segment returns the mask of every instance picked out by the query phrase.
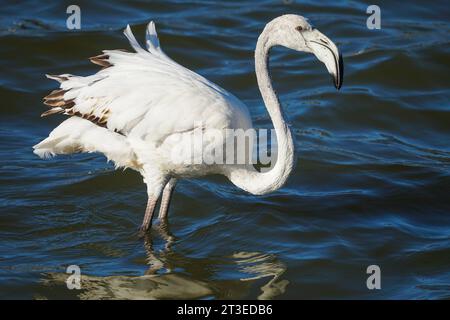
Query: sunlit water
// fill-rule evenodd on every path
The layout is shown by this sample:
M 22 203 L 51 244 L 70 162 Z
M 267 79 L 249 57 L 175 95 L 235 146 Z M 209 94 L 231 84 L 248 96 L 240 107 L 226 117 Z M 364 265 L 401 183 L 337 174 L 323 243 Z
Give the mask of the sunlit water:
M 100 2 L 76 1 L 82 12 L 81 31 L 66 30 L 66 7 L 62 4 L 25 1 L 21 5 L 2 4 L 0 10 L 0 94 L 1 100 L 0 151 L 0 298 L 77 298 L 259 298 L 263 299 L 330 298 L 450 298 L 450 162 L 449 49 L 448 6 L 447 2 L 387 1 L 381 4 L 382 16 L 381 30 L 366 29 L 366 4 L 358 1 L 259 1 L 255 2 L 165 1 Z M 271 125 L 260 97 L 254 76 L 253 53 L 257 37 L 267 21 L 285 12 L 305 15 L 342 50 L 345 64 L 344 86 L 337 93 L 323 65 L 310 56 L 282 49 L 273 51 L 271 62 L 273 80 L 290 121 L 296 141 L 297 165 L 287 185 L 277 192 L 260 198 L 243 193 L 220 176 L 179 182 L 171 208 L 169 226 L 155 225 L 148 238 L 140 239 L 136 233 L 146 205 L 146 189 L 139 174 L 131 171 L 115 172 L 101 155 L 78 155 L 42 160 L 33 155 L 31 147 L 45 137 L 64 117 L 39 118 L 44 108 L 41 100 L 56 84 L 44 78 L 45 73 L 69 73 L 85 75 L 99 70 L 86 59 L 104 49 L 129 48 L 121 31 L 128 22 L 142 41 L 146 22 L 156 20 L 163 48 L 171 57 L 234 93 L 248 105 L 256 126 L 269 129 Z M 83 277 L 81 291 L 66 289 L 67 265 L 80 265 Z M 371 291 L 366 288 L 366 267 L 373 264 L 381 267 L 382 289 Z

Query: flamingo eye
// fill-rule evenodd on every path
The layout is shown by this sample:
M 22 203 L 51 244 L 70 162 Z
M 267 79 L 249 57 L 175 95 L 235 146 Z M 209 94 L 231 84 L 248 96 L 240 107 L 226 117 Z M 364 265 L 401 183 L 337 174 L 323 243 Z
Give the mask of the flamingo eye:
M 302 26 L 297 26 L 295 29 L 300 32 L 303 30 Z

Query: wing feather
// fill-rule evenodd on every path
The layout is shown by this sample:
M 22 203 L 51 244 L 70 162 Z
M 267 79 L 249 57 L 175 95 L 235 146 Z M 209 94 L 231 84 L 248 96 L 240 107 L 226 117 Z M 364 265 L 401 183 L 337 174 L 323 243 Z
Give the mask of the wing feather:
M 119 50 L 104 50 L 102 55 L 91 58 L 92 62 L 107 67 L 92 75 L 84 77 L 67 74 L 57 75 L 47 75 L 47 77 L 60 82 L 60 90 L 53 92 L 44 99 L 45 103 L 53 108 L 43 114 L 44 116 L 56 113 L 63 113 L 70 116 L 77 116 L 88 120 L 113 132 L 119 132 L 126 136 L 135 135 L 145 139 L 160 140 L 175 132 L 188 131 L 198 126 L 198 121 L 202 121 L 201 126 L 222 128 L 229 126 L 232 116 L 230 104 L 241 107 L 239 100 L 218 86 L 177 63 L 164 54 L 160 46 L 154 22 L 149 22 L 146 32 L 146 43 L 148 51 L 140 46 L 128 25 L 124 32 L 135 52 L 126 52 Z

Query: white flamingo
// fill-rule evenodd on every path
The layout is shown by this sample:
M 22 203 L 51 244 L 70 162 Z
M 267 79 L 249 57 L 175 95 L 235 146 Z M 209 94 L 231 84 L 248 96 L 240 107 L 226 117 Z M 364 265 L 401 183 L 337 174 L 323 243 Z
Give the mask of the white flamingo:
M 44 103 L 52 107 L 41 116 L 60 113 L 70 116 L 50 133 L 49 137 L 34 146 L 34 152 L 41 157 L 80 152 L 101 152 L 118 167 L 131 168 L 141 173 L 147 186 L 148 201 L 141 229 L 144 233 L 150 227 L 156 204 L 162 193 L 159 215 L 160 220 L 166 218 L 170 199 L 177 179 L 212 174 L 223 174 L 235 185 L 252 194 L 261 195 L 277 190 L 285 183 L 294 166 L 294 147 L 291 132 L 284 120 L 279 101 L 271 83 L 268 67 L 269 49 L 277 44 L 297 51 L 312 53 L 322 62 L 333 77 L 337 90 L 342 85 L 343 69 L 342 58 L 335 44 L 316 29 L 312 28 L 305 18 L 297 15 L 283 15 L 268 23 L 258 39 L 255 52 L 255 63 L 257 80 L 262 97 L 275 129 L 278 148 L 276 163 L 269 171 L 259 172 L 248 166 L 232 164 L 217 165 L 180 163 L 172 161 L 170 151 L 186 136 L 194 137 L 197 130 L 252 129 L 252 123 L 247 107 L 237 98 L 222 88 L 170 59 L 161 49 L 154 23 L 150 21 L 146 33 L 146 51 L 139 45 L 128 25 L 124 32 L 135 52 L 125 52 L 121 50 L 104 50 L 103 54 L 89 59 L 94 63 L 104 67 L 101 71 L 86 77 L 65 74 L 47 77 L 60 82 L 60 88 L 44 98 Z M 200 119 L 202 124 L 201 128 L 194 126 Z

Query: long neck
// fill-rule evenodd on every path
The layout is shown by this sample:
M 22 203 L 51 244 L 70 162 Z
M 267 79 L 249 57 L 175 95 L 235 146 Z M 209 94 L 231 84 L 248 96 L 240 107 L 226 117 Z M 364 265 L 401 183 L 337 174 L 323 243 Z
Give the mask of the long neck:
M 267 26 L 258 39 L 255 54 L 255 64 L 257 80 L 262 97 L 271 119 L 275 130 L 278 148 L 276 162 L 273 168 L 266 172 L 261 173 L 256 171 L 251 168 L 236 168 L 230 171 L 228 175 L 229 179 L 237 186 L 253 194 L 265 194 L 276 190 L 283 186 L 290 174 L 294 166 L 294 145 L 290 129 L 284 120 L 283 115 L 278 98 L 272 86 L 268 68 L 268 61 L 270 48 L 276 44 L 271 41 Z

